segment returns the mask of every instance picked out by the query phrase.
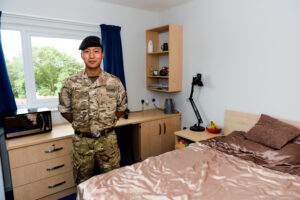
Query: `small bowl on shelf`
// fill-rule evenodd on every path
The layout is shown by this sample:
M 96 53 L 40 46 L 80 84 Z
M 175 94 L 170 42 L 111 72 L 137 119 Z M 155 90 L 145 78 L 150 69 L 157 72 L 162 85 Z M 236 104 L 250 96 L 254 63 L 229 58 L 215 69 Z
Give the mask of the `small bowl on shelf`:
M 208 127 L 206 127 L 206 130 L 210 133 L 212 133 L 217 134 L 221 132 L 221 128 L 217 129 L 212 129 Z

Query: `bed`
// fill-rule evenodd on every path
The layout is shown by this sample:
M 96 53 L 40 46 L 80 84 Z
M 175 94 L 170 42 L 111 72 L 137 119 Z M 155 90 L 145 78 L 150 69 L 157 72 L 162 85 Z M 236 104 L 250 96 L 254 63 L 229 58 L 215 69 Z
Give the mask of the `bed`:
M 216 137 L 202 142 L 192 144 L 188 147 L 168 152 L 158 156 L 149 158 L 136 164 L 111 171 L 105 174 L 95 176 L 77 186 L 77 200 L 107 199 L 118 200 L 125 199 L 136 200 L 141 199 L 146 200 L 159 199 L 157 200 L 222 199 L 285 199 L 289 200 L 300 199 L 300 143 L 296 138 L 299 134 L 300 122 L 287 120 L 277 120 L 272 130 L 276 132 L 270 134 L 278 134 L 278 130 L 282 129 L 279 134 L 289 137 L 283 140 L 289 141 L 283 144 L 282 140 L 269 146 L 268 142 L 273 141 L 275 137 L 267 136 L 270 132 L 265 129 L 270 121 L 267 117 L 262 127 L 260 128 L 263 116 L 227 110 L 225 114 L 224 132 L 225 136 Z M 266 139 L 266 146 L 259 141 L 253 141 L 261 135 Z M 265 134 L 260 134 L 262 129 Z M 282 134 L 283 130 L 287 134 Z M 256 138 L 251 140 L 251 136 Z M 254 128 L 256 132 L 253 134 Z

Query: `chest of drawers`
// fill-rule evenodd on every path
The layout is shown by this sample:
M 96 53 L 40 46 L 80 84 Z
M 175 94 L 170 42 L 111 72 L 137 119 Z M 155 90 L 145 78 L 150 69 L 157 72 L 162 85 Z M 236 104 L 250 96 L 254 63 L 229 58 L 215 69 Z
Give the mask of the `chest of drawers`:
M 68 131 L 69 135 L 67 137 L 61 136 L 57 136 L 61 127 L 57 126 L 58 130 L 56 130 L 54 126 L 52 133 L 30 136 L 22 138 L 18 138 L 11 140 L 7 140 L 7 145 L 10 165 L 12 182 L 14 197 L 15 200 L 24 199 L 41 199 L 71 188 L 75 186 L 73 179 L 73 175 L 71 161 L 72 141 L 70 133 L 73 133 L 71 126 L 67 126 L 63 127 L 63 131 Z M 54 137 L 56 133 L 56 137 Z

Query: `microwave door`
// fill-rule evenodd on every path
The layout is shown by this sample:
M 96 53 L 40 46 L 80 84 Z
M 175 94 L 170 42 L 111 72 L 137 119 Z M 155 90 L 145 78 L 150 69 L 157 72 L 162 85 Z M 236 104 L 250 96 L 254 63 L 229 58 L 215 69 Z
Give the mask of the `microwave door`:
M 15 116 L 6 118 L 6 125 L 5 127 L 6 137 L 9 138 L 27 135 L 42 132 L 45 128 L 45 124 L 44 117 L 42 113 L 27 113 L 29 114 L 19 115 Z

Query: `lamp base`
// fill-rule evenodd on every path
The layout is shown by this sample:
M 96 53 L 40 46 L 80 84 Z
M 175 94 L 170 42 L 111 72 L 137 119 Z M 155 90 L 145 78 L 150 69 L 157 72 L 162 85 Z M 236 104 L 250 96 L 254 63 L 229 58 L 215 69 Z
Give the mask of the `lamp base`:
M 205 131 L 205 128 L 199 125 L 195 124 L 195 125 L 190 127 L 190 130 L 200 132 Z

